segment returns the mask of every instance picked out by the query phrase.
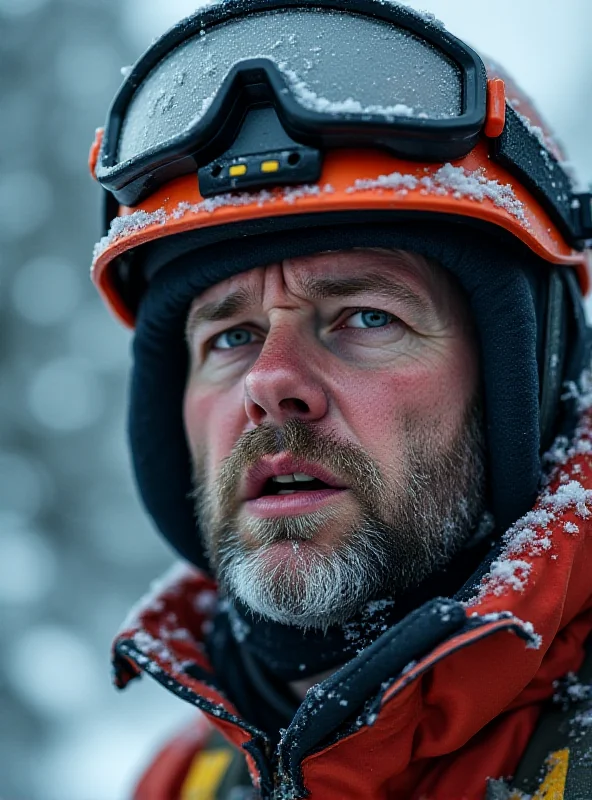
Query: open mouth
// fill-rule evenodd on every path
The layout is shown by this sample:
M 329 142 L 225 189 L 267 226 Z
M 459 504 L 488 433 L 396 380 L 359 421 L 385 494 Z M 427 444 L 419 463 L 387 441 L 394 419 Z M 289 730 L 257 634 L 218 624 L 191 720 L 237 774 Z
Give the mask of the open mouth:
M 329 489 L 330 490 L 334 488 L 327 483 L 317 478 L 301 473 L 291 473 L 293 474 L 272 476 L 266 481 L 257 497 L 291 495 L 300 492 L 309 492 Z
M 264 463 L 254 469 L 245 494 L 246 507 L 249 513 L 261 518 L 269 518 L 281 516 L 294 516 L 306 514 L 321 510 L 324 506 L 333 502 L 337 496 L 341 495 L 347 488 L 320 466 L 313 464 L 296 464 L 293 459 L 285 458 L 281 466 L 277 462 L 272 466 Z M 309 472 L 317 473 L 312 476 Z
M 271 517 L 281 515 L 294 515 L 310 513 L 334 501 L 334 498 L 348 488 L 344 482 L 321 464 L 296 458 L 287 452 L 271 456 L 265 456 L 248 470 L 244 478 L 240 491 L 241 498 L 249 512 L 260 517 Z

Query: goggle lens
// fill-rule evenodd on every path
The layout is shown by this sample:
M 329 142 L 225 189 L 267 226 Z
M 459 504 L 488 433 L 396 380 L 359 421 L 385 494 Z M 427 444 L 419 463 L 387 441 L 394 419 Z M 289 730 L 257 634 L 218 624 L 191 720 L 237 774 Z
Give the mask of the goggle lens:
M 387 121 L 402 118 L 441 120 L 462 115 L 463 78 L 461 69 L 443 51 L 411 31 L 371 17 L 325 9 L 288 8 L 284 10 L 253 14 L 221 23 L 197 34 L 169 53 L 149 74 L 137 89 L 127 109 L 120 132 L 115 166 L 159 147 L 195 127 L 204 116 L 232 68 L 238 63 L 250 59 L 267 58 L 284 78 L 285 89 L 298 104 L 315 115 L 351 115 L 358 121 L 378 116 Z

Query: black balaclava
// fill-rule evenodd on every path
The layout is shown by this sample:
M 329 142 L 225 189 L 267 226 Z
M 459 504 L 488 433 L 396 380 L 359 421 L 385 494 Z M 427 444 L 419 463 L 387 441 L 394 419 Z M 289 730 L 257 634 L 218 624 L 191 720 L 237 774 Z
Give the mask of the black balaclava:
M 556 432 L 567 433 L 574 425 L 573 409 L 558 410 L 561 380 L 578 378 L 587 357 L 587 338 L 580 293 L 569 270 L 555 270 L 514 240 L 462 224 L 432 220 L 387 223 L 365 220 L 359 212 L 347 221 L 316 215 L 309 225 L 290 230 L 299 220 L 274 221 L 273 233 L 254 229 L 252 235 L 204 245 L 203 232 L 190 232 L 149 245 L 142 254 L 147 288 L 139 309 L 133 350 L 134 366 L 130 397 L 129 434 L 136 479 L 144 504 L 161 533 L 186 560 L 210 572 L 194 518 L 191 460 L 185 438 L 181 410 L 189 360 L 184 335 L 187 313 L 194 298 L 207 288 L 238 273 L 286 259 L 325 251 L 369 247 L 394 248 L 411 251 L 435 260 L 455 275 L 468 298 L 479 340 L 487 449 L 488 502 L 498 535 L 532 507 L 541 476 L 540 379 L 556 384 L 545 394 L 546 444 Z M 284 683 L 337 666 L 352 657 L 364 642 L 344 638 L 343 628 L 330 629 L 327 635 L 266 621 L 239 605 L 225 604 L 218 616 L 207 649 L 223 687 L 248 719 L 271 733 L 289 722 L 297 704 Z M 384 629 L 433 596 L 453 596 L 478 566 L 485 553 L 481 545 L 462 552 L 441 574 L 382 608 L 374 620 L 365 609 L 353 623 L 358 631 Z M 561 309 L 549 325 L 552 300 Z M 550 340 L 556 343 L 551 358 L 547 352 Z M 549 286 L 562 284 L 554 296 Z M 547 361 L 554 366 L 550 380 Z

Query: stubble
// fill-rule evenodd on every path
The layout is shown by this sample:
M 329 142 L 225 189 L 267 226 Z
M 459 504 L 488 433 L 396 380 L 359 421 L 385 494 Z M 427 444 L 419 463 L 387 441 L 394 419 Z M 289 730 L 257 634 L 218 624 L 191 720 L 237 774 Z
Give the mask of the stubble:
M 240 437 L 215 480 L 208 482 L 203 456 L 194 461 L 194 493 L 197 521 L 206 551 L 224 594 L 239 600 L 264 617 L 286 624 L 322 629 L 349 621 L 371 598 L 400 595 L 449 562 L 471 536 L 484 510 L 485 482 L 485 447 L 481 404 L 478 399 L 470 404 L 456 434 L 449 443 L 411 417 L 405 420 L 403 453 L 393 453 L 393 459 L 403 460 L 396 476 L 384 473 L 363 449 L 298 419 L 288 420 L 282 428 L 266 423 Z M 356 513 L 345 514 L 338 501 L 309 514 L 261 519 L 246 513 L 239 498 L 239 485 L 246 471 L 262 458 L 285 452 L 323 466 L 349 487 Z M 281 545 L 281 559 L 275 552 Z

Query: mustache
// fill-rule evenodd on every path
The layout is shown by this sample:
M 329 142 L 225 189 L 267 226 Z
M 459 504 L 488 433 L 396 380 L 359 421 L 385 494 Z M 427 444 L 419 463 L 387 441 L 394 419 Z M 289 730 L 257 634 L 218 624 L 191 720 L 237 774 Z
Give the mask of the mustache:
M 384 483 L 377 465 L 360 447 L 340 439 L 332 432 L 321 433 L 308 423 L 297 419 L 290 419 L 281 427 L 268 423 L 264 423 L 240 437 L 221 467 L 217 482 L 218 501 L 227 509 L 236 504 L 239 485 L 244 473 L 264 457 L 287 452 L 298 458 L 321 464 L 355 491 L 360 501 L 365 505 L 376 501 L 377 492 L 384 493 Z

